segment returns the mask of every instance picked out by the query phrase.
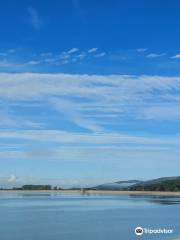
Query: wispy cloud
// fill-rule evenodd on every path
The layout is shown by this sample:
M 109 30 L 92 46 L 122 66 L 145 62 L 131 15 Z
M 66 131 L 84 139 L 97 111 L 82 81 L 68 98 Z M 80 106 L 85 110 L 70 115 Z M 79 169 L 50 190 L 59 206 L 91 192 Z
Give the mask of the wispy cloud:
M 44 124 L 37 122 L 34 121 L 28 118 L 28 119 L 24 117 L 14 116 L 13 112 L 11 112 L 11 114 L 4 111 L 0 111 L 0 127 L 14 127 L 19 129 L 20 128 L 26 128 L 30 129 L 43 128 L 44 126 Z
M 27 62 L 27 64 L 32 65 L 36 65 L 42 63 L 42 61 L 33 60 L 29 60 L 31 61 Z
M 85 54 L 84 52 L 80 54 L 75 57 L 79 59 L 81 60 L 85 58 L 86 56 L 86 52 Z
M 72 53 L 78 52 L 80 50 L 77 48 L 74 48 L 70 49 L 67 53 L 71 54 Z
M 0 158 L 4 160 L 13 161 L 31 161 L 32 165 L 38 161 L 75 162 L 75 164 L 86 164 L 92 167 L 94 173 L 94 164 L 109 164 L 114 167 L 113 174 L 115 169 L 119 177 L 119 171 L 125 172 L 126 177 L 132 177 L 132 165 L 141 169 L 138 175 L 143 171 L 147 172 L 158 163 L 158 167 L 165 170 L 169 164 L 169 160 L 171 157 L 171 166 L 174 170 L 179 160 L 180 138 L 180 132 L 170 132 L 163 133 L 154 127 L 155 131 L 151 131 L 147 126 L 159 126 L 165 122 L 169 126 L 177 124 L 180 118 L 180 77 L 151 76 L 105 75 L 69 74 L 12 73 L 0 73 L 0 106 L 6 106 L 8 112 L 7 116 L 1 114 L 0 119 L 2 120 L 4 116 L 4 121 L 0 122 Z M 6 176 L 6 183 L 11 184 L 16 181 L 16 184 L 20 182 L 19 178 L 16 180 L 16 172 L 10 176 Z M 136 131 L 131 131 L 132 125 L 127 125 L 131 123 L 135 125 Z M 40 122 L 40 126 L 31 126 L 31 122 L 35 124 Z M 131 176 L 126 175 L 131 170 Z M 8 120 L 11 127 L 7 126 Z
M 18 54 L 18 52 L 16 57 L 16 49 L 7 49 L 7 50 L 0 53 L 0 68 L 25 68 L 29 69 L 30 67 L 37 68 L 38 65 L 49 65 L 54 66 L 70 64 L 76 64 L 81 63 L 87 61 L 92 61 L 96 58 L 100 58 L 106 55 L 106 53 L 105 52 L 101 52 L 96 48 L 94 48 L 82 50 L 78 48 L 72 48 L 69 50 L 63 51 L 59 53 L 54 53 L 50 51 L 46 52 L 43 52 L 39 54 L 30 54 L 32 55 L 26 57 L 22 56 L 22 60 Z M 13 53 L 13 57 L 12 59 L 12 55 Z
M 32 26 L 35 30 L 39 30 L 42 26 L 42 21 L 39 15 L 39 14 L 36 9 L 31 6 L 28 8 L 29 18 L 29 20 Z
M 157 58 L 167 55 L 164 53 L 158 54 L 156 53 L 151 53 L 145 56 L 148 58 Z
M 93 55 L 98 58 L 101 57 L 105 56 L 107 54 L 104 52 L 103 52 Z
M 139 48 L 135 50 L 138 52 L 145 52 L 149 49 L 145 48 Z
M 117 147 L 117 148 L 121 147 L 124 149 L 128 149 L 129 146 L 141 147 L 144 146 L 158 146 L 165 147 L 175 145 L 180 146 L 180 135 L 172 136 L 153 137 L 142 136 L 126 134 L 116 133 L 87 133 L 76 133 L 57 130 L 18 130 L 10 131 L 4 130 L 0 132 L 0 139 L 20 139 L 25 141 L 48 142 L 48 143 L 53 142 L 61 143 L 65 147 L 71 146 L 78 147 L 76 146 L 83 147 L 111 147 L 109 148 Z
M 73 101 L 68 100 L 64 100 L 56 98 L 54 98 L 50 100 L 51 107 L 66 117 L 69 121 L 74 121 L 72 122 L 83 128 L 88 129 L 92 131 L 97 132 L 103 131 L 103 127 L 102 127 L 98 124 L 92 119 L 88 118 L 81 113 L 81 111 L 82 109 L 80 104 L 78 108 L 78 104 Z
M 97 51 L 99 49 L 97 48 L 92 48 L 88 50 L 88 53 L 93 53 Z
M 177 54 L 171 57 L 173 59 L 179 59 L 180 58 L 180 54 Z
M 108 125 L 113 125 L 118 123 L 125 117 L 131 120 L 143 119 L 144 121 L 149 118 L 153 119 L 157 121 L 164 119 L 174 121 L 180 118 L 179 111 L 177 111 L 177 107 L 180 102 L 180 77 L 148 76 L 135 76 L 113 75 L 101 76 L 97 75 L 53 74 L 23 73 L 21 74 L 0 74 L 0 99 L 8 101 L 27 101 L 32 103 L 35 101 L 42 101 L 48 108 L 53 109 L 75 124 L 91 131 L 104 131 Z M 176 94 L 172 94 L 175 88 Z
M 88 60 L 93 60 L 93 58 L 100 58 L 106 55 L 106 53 L 104 52 L 99 52 L 98 54 L 98 48 L 92 48 L 88 50 L 82 50 L 78 48 L 73 48 L 67 51 L 62 51 L 59 55 L 53 54 L 51 54 L 51 56 L 47 58 L 45 53 L 44 53 L 43 57 L 41 54 L 42 59 L 40 60 L 42 64 L 44 62 L 57 65 L 65 64 L 76 63 Z
M 64 60 L 59 63 L 60 64 L 64 65 L 69 63 L 71 61 L 68 60 Z M 57 64 L 57 63 L 56 62 L 56 64 Z

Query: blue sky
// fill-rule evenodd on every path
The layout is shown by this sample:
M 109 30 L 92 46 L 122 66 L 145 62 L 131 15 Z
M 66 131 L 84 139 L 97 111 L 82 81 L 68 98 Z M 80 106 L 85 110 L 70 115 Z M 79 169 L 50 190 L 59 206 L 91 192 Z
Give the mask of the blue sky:
M 77 0 L 55 1 L 7 1 L 0 3 L 0 138 L 0 186 L 15 186 L 27 183 L 50 183 L 54 185 L 65 186 L 94 185 L 105 182 L 134 178 L 141 179 L 146 179 L 166 176 L 179 175 L 180 119 L 180 36 L 179 27 L 180 17 L 179 13 L 180 5 L 179 1 L 112 1 L 83 1 Z

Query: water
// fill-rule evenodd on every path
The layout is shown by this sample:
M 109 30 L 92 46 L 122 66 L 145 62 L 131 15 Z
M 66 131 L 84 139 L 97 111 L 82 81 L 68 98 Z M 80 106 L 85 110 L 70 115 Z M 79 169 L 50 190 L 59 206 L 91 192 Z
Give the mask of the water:
M 26 194 L 15 192 L 14 193 L 0 192 L 0 240 L 119 240 L 148 239 L 146 240 L 157 239 L 164 240 L 169 239 L 174 240 L 180 237 L 180 198 L 172 197 L 138 197 L 110 195 L 89 195 L 49 193 L 45 194 L 37 193 L 26 193 Z M 174 234 L 145 234 L 142 236 L 135 236 L 134 231 L 136 226 L 140 226 L 148 228 L 163 228 L 174 229 Z

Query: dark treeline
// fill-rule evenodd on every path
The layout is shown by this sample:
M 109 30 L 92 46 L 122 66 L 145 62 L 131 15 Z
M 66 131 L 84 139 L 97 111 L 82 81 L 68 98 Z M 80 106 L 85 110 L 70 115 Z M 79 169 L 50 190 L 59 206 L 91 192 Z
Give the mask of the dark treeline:
M 54 186 L 48 185 L 42 185 L 26 184 L 28 185 L 24 185 L 21 187 L 5 188 L 0 187 L 0 190 L 49 190 L 47 191 L 52 190 L 56 190 L 54 191 L 59 190 L 80 190 L 80 188 L 76 188 L 64 189 L 60 187 L 56 186 L 52 187 Z
M 14 187 L 10 189 L 8 188 L 9 189 L 5 188 L 0 188 L 0 190 L 51 190 L 53 189 L 51 185 L 34 185 L 28 184 L 30 185 L 24 185 L 21 187 Z M 57 186 L 56 189 L 58 189 Z
M 180 179 L 174 179 L 172 180 L 165 180 L 161 182 L 153 183 L 145 185 L 136 185 L 129 188 L 128 190 L 137 191 L 174 191 L 172 192 L 180 191 Z
M 50 185 L 23 185 L 22 188 L 22 190 L 52 190 L 52 186 Z

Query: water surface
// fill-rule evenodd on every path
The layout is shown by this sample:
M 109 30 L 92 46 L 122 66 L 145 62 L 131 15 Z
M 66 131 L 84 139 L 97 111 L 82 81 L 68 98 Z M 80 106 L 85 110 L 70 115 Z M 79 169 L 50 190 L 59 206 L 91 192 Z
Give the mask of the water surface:
M 170 239 L 174 240 L 180 236 L 180 198 L 174 197 L 124 196 L 112 195 L 89 195 L 53 193 L 38 193 L 0 192 L 0 239 L 3 240 L 87 240 L 122 240 L 145 239 L 149 240 L 154 239 Z M 163 228 L 174 229 L 174 233 L 169 235 L 155 234 L 145 234 L 141 237 L 134 235 L 134 230 L 136 226 L 140 226 L 148 228 Z

